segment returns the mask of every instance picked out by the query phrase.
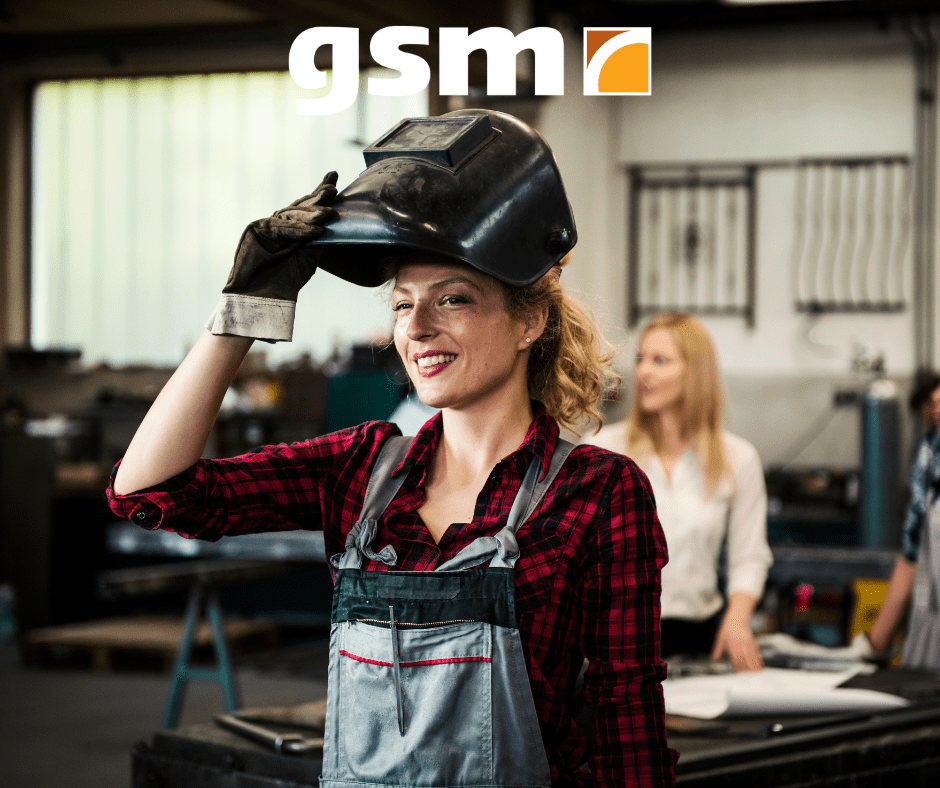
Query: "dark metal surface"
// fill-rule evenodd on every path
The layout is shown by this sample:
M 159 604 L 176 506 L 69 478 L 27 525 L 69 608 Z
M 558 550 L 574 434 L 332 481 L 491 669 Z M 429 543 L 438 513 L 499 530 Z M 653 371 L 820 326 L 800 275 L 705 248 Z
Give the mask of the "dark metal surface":
M 780 586 L 795 580 L 827 581 L 832 584 L 848 584 L 856 577 L 879 578 L 889 577 L 897 559 L 897 551 L 847 547 L 838 547 L 807 545 L 771 544 L 774 563 L 769 571 L 768 582 Z
M 306 570 L 306 564 L 283 561 L 264 561 L 249 559 L 210 558 L 203 560 L 108 571 L 98 574 L 98 590 L 107 597 L 134 596 L 165 593 L 189 589 L 194 585 L 210 586 L 253 580 Z
M 287 561 L 305 561 L 326 562 L 322 531 L 289 531 L 240 535 L 236 538 L 225 537 L 215 542 L 193 539 L 186 539 L 173 532 L 143 529 L 127 521 L 117 521 L 108 524 L 106 536 L 109 552 L 138 555 L 195 557 L 217 557 Z
M 138 788 L 161 786 L 172 788 L 283 788 L 288 785 L 298 788 L 318 788 L 322 759 L 311 755 L 293 755 L 279 754 L 211 723 L 206 723 L 177 730 L 162 731 L 155 734 L 151 744 L 139 743 L 132 752 L 133 787 Z
M 271 749 L 280 754 L 296 755 L 307 754 L 318 754 L 322 756 L 323 744 L 323 738 L 308 738 L 298 733 L 291 731 L 278 731 L 242 718 L 236 714 L 215 715 L 214 720 L 219 726 Z

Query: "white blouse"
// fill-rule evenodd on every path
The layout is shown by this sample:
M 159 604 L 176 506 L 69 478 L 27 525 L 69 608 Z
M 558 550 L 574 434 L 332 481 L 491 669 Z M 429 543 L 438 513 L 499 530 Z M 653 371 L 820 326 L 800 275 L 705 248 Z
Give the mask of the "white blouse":
M 701 621 L 715 614 L 723 605 L 718 587 L 717 566 L 723 541 L 727 535 L 727 593 L 745 592 L 758 599 L 762 594 L 772 556 L 767 540 L 767 499 L 762 465 L 753 444 L 726 431 L 723 435 L 727 460 L 733 474 L 722 479 L 714 495 L 706 499 L 706 478 L 697 454 L 690 448 L 675 463 L 670 480 L 660 459 L 656 454 L 633 458 L 649 478 L 654 492 L 658 515 L 666 537 L 669 559 L 662 573 L 661 614 L 663 618 L 678 618 Z M 626 422 L 619 422 L 603 428 L 598 434 L 582 441 L 624 454 L 626 443 Z

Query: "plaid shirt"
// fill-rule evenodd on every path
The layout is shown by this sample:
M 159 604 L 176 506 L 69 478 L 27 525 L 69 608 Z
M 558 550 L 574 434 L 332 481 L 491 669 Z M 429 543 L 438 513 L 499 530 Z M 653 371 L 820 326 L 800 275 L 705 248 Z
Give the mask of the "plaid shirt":
M 911 496 L 906 512 L 903 527 L 902 550 L 904 557 L 911 562 L 917 562 L 923 529 L 931 502 L 935 502 L 940 495 L 940 436 L 936 427 L 931 427 L 921 444 L 910 477 Z
M 554 786 L 672 786 L 676 754 L 667 747 L 661 684 L 666 669 L 659 657 L 660 570 L 666 561 L 666 547 L 648 480 L 629 458 L 584 444 L 573 450 L 538 508 L 517 535 L 521 556 L 516 566 L 517 615 L 535 703 Z M 386 438 L 400 431 L 386 422 L 371 422 L 302 443 L 272 446 L 229 460 L 199 460 L 195 466 L 162 484 L 124 497 L 107 492 L 113 511 L 147 528 L 171 530 L 187 537 L 215 540 L 224 535 L 295 529 L 323 529 L 327 555 L 343 552 L 346 535 L 356 521 L 375 459 Z M 477 498 L 472 523 L 452 524 L 437 545 L 416 511 L 424 501 L 424 482 L 443 430 L 440 414 L 422 427 L 395 473 L 407 473 L 406 481 L 382 519 L 376 545 L 391 544 L 398 555 L 397 571 L 430 571 L 478 537 L 495 534 L 505 523 L 531 457 L 540 457 L 546 470 L 560 432 L 557 424 L 537 402 L 536 415 L 521 446 L 497 464 Z M 589 660 L 581 697 L 593 709 L 594 743 L 589 742 L 576 726 L 576 681 L 585 656 Z M 387 570 L 381 562 L 368 562 L 371 571 Z M 579 767 L 588 761 L 594 777 Z

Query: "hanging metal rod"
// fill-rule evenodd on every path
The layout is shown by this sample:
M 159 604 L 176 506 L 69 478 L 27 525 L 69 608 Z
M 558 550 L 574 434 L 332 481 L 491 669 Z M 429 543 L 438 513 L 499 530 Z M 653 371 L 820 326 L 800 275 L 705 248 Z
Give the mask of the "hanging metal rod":
M 716 160 L 696 162 L 635 162 L 622 164 L 621 168 L 629 171 L 640 167 L 645 175 L 654 170 L 681 173 L 695 173 L 701 177 L 703 182 L 711 183 L 712 179 L 696 171 L 746 170 L 750 168 L 765 169 L 780 169 L 810 166 L 834 165 L 841 166 L 868 166 L 878 164 L 910 164 L 913 159 L 910 155 L 900 153 L 872 156 L 837 156 L 829 158 L 819 157 L 809 157 L 754 160 Z

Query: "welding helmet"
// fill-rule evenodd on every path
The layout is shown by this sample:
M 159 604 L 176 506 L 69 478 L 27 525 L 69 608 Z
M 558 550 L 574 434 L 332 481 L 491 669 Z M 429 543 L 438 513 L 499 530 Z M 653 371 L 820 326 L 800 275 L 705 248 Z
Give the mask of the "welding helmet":
M 537 131 L 506 113 L 469 108 L 437 117 L 405 119 L 364 150 L 367 169 L 337 196 L 333 204 L 338 216 L 326 225 L 324 234 L 311 243 L 323 249 L 318 267 L 360 286 L 378 286 L 388 277 L 388 260 L 409 250 L 442 255 L 470 265 L 511 286 L 526 286 L 538 280 L 575 245 L 577 236 L 572 213 L 552 151 Z

